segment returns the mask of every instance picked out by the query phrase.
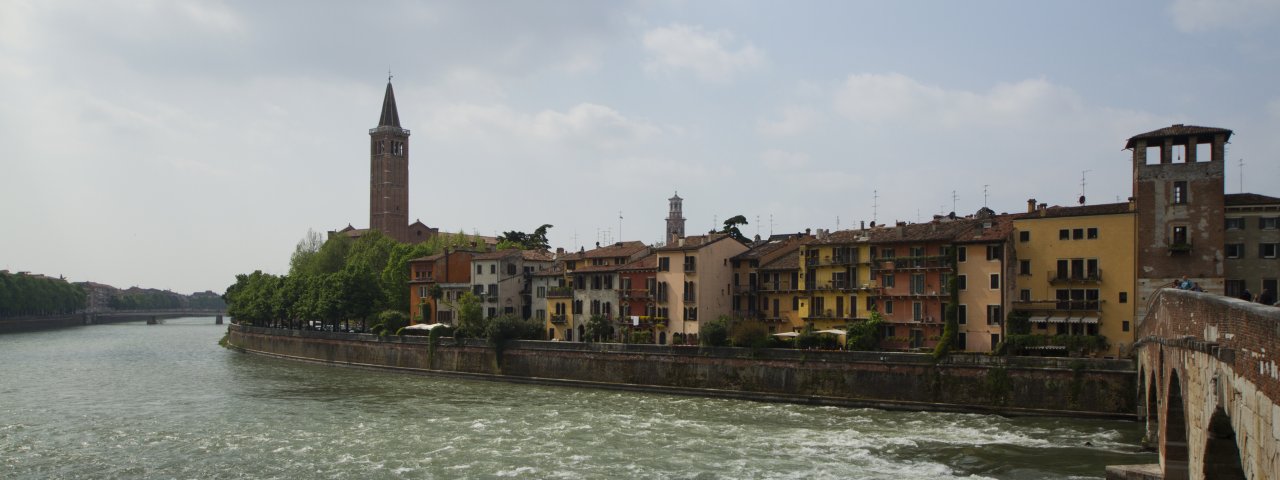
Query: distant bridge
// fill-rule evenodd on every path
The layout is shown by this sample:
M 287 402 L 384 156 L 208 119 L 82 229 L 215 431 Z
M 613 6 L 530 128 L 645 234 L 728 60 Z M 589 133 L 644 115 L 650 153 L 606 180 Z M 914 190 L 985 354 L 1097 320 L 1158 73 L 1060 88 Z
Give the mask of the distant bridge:
M 226 314 L 225 309 L 169 309 L 165 310 L 121 310 L 86 313 L 85 324 L 98 323 L 102 320 L 123 320 L 146 319 L 148 324 L 159 324 L 163 319 L 199 316 L 210 316 L 215 317 L 215 324 L 223 324 L 223 318 Z
M 1280 376 L 1277 367 L 1280 351 L 1280 309 L 1211 294 L 1165 289 L 1153 296 L 1148 314 L 1138 327 L 1135 347 L 1139 376 L 1139 415 L 1146 419 L 1146 443 L 1160 452 L 1159 465 L 1107 467 L 1107 479 L 1259 479 L 1280 478 Z

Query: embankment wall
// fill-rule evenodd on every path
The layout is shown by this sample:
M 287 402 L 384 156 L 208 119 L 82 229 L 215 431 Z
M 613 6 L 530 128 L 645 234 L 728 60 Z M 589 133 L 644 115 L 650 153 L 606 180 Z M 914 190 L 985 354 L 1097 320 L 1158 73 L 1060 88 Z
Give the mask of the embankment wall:
M 403 337 L 276 329 L 229 325 L 228 345 L 246 352 L 334 364 L 395 369 L 496 380 L 815 404 L 902 409 L 994 413 L 1014 415 L 1061 415 L 1135 419 L 1137 390 L 1133 362 L 1121 360 L 954 355 L 936 363 L 926 354 L 786 350 L 526 341 L 510 342 L 500 354 L 482 340 L 442 338 L 433 348 L 426 337 Z

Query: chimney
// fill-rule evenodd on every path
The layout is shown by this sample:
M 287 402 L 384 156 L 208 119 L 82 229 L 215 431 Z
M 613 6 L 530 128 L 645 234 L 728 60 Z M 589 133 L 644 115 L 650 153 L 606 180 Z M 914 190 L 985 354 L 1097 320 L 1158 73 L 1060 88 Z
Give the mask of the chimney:
M 1132 197 L 1128 197 L 1129 211 L 1136 211 L 1137 204 L 1136 202 L 1136 198 L 1131 196 Z
M 1036 208 L 1036 199 L 1032 198 L 1027 201 L 1027 213 L 1031 213 L 1035 212 Z
M 808 236 L 811 234 L 811 230 L 810 228 L 806 228 L 805 231 L 805 235 Z
M 562 247 L 557 247 L 556 250 L 557 255 L 563 255 L 564 253 L 564 248 Z
M 1041 216 L 1046 216 L 1047 212 L 1047 203 L 1040 203 L 1038 206 L 1038 210 Z
M 860 222 L 860 230 L 865 230 L 866 228 L 866 222 L 867 221 L 863 220 L 861 221 Z

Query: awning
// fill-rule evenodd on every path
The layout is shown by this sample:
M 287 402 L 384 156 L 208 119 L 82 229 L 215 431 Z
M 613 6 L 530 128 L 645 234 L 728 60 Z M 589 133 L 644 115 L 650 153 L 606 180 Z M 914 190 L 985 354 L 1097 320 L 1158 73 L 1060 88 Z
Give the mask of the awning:
M 1031 323 L 1048 323 L 1048 317 L 1044 316 L 1032 316 L 1028 318 Z
M 1074 319 L 1076 323 L 1091 324 L 1095 324 L 1099 323 L 1099 317 L 1085 316 Z
M 839 335 L 845 335 L 848 333 L 844 330 L 836 329 L 828 329 L 824 330 L 819 330 L 814 333 L 825 333 Z
M 1069 317 L 1063 316 L 1051 316 L 1047 318 L 1047 323 L 1066 323 Z
M 779 333 L 773 334 L 773 336 L 784 337 L 795 337 L 799 336 L 799 333 L 795 332 L 781 332 L 783 333 Z

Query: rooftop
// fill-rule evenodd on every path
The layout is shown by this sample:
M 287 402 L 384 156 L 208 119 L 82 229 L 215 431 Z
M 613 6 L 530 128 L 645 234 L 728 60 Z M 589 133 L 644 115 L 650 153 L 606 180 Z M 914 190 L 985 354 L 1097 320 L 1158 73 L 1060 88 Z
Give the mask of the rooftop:
M 1067 207 L 1058 206 L 1046 207 L 1043 211 L 1039 210 L 1028 213 L 1015 215 L 1015 220 L 1024 220 L 1040 218 L 1053 218 L 1082 216 L 1105 215 L 1110 215 L 1132 213 L 1129 202 L 1114 203 Z
M 1210 136 L 1222 133 L 1229 139 L 1233 131 L 1228 129 L 1179 124 L 1174 125 L 1155 130 L 1130 137 L 1125 147 L 1127 150 L 1135 147 L 1138 140 L 1144 140 L 1198 136 L 1197 143 L 1205 143 L 1213 139 Z
M 1272 197 L 1264 195 L 1252 193 L 1238 193 L 1236 194 L 1226 194 L 1224 200 L 1226 206 L 1270 205 L 1275 204 L 1280 204 L 1280 198 Z

